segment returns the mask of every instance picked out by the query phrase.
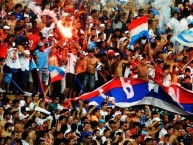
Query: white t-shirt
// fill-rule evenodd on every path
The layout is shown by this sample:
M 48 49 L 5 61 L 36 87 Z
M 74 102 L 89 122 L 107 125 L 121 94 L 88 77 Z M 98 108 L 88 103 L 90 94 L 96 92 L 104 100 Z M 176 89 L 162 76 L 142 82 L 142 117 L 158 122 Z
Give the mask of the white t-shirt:
M 10 68 L 17 69 L 21 68 L 21 65 L 19 59 L 18 52 L 16 52 L 17 50 L 17 48 L 10 48 L 9 50 L 8 48 L 6 63 L 6 65 L 10 67 Z M 16 60 L 13 60 L 13 58 L 15 51 L 16 53 Z
M 19 60 L 21 65 L 21 69 L 22 71 L 29 70 L 29 66 L 30 58 L 25 57 L 22 53 L 19 53 Z M 30 55 L 30 51 L 28 50 L 24 50 L 25 53 L 29 55 Z
M 165 134 L 167 134 L 167 130 L 164 128 L 162 128 L 159 133 L 159 139 L 164 137 Z
M 105 118 L 106 114 L 107 116 L 108 114 L 106 111 L 100 110 L 100 114 Z
M 191 15 L 187 17 L 188 24 L 190 24 L 191 21 L 192 23 L 193 19 L 193 15 Z
M 168 87 L 171 85 L 171 76 L 172 75 L 168 74 L 163 78 L 163 84 L 162 82 L 163 86 Z
M 67 72 L 74 74 L 75 74 L 75 67 L 77 59 L 77 56 L 71 53 L 69 53 L 69 56 L 67 66 Z
M 55 23 L 52 23 L 50 27 L 44 27 L 41 31 L 42 35 L 47 38 L 48 38 L 49 34 L 52 32 L 55 27 Z

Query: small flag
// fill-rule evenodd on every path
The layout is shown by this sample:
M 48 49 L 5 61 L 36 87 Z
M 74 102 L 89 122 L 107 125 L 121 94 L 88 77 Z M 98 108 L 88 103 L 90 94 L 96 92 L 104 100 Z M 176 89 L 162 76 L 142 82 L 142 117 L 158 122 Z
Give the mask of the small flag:
M 175 40 L 179 42 L 181 44 L 185 46 L 187 46 L 192 47 L 193 45 L 193 28 L 190 29 L 182 32 L 180 34 L 175 37 Z
M 51 81 L 52 84 L 53 82 L 61 80 L 65 75 L 65 73 L 60 67 L 50 66 L 49 65 L 48 69 L 50 73 Z
M 147 16 L 144 16 L 133 20 L 129 26 L 130 38 L 130 46 L 134 44 L 136 41 L 144 36 L 148 37 L 147 38 L 149 37 L 148 30 L 148 20 Z

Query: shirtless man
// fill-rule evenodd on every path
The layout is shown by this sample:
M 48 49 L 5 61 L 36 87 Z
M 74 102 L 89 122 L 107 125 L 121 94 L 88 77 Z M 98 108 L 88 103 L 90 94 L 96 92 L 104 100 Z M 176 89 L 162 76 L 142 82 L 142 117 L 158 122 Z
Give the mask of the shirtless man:
M 45 27 L 46 27 L 47 20 L 45 15 L 42 15 L 41 17 L 41 21 L 43 22 L 38 23 L 38 27 L 40 30 L 40 31 Z
M 121 59 L 121 58 L 120 54 L 117 54 L 116 58 L 117 60 L 116 65 L 115 76 L 118 77 L 123 77 L 123 64 L 129 64 L 130 61 L 128 60 L 130 59 L 126 60 Z
M 137 66 L 138 70 L 138 78 L 145 80 L 147 80 L 148 72 L 148 68 L 152 67 L 154 67 L 146 63 L 146 58 L 143 57 L 141 60 L 141 63 Z
M 4 127 L 7 122 L 9 122 L 9 121 L 11 117 L 11 113 L 7 111 L 5 111 L 3 115 L 4 119 L 5 120 L 0 121 L 0 134 L 1 134 L 5 131 Z
M 83 94 L 84 92 L 82 91 L 85 91 L 81 88 L 84 80 L 86 69 L 87 71 L 87 61 L 85 59 L 85 53 L 84 51 L 80 53 L 78 58 L 77 60 L 76 69 L 75 67 L 76 71 L 75 69 L 76 80 L 77 86 L 76 84 L 77 89 L 76 87 L 76 94 L 77 92 L 80 96 L 81 91 L 80 93 L 81 90 Z
M 95 67 L 100 64 L 100 62 L 94 55 L 94 49 L 90 49 L 92 50 L 89 50 L 88 56 L 84 59 L 87 61 L 87 69 L 84 79 L 83 85 L 85 90 L 88 91 L 92 91 L 94 89 L 95 85 L 95 72 L 96 68 Z
M 48 59 L 48 65 L 51 66 L 59 66 L 59 63 L 58 58 L 56 54 L 57 52 L 56 48 L 53 48 L 50 53 Z

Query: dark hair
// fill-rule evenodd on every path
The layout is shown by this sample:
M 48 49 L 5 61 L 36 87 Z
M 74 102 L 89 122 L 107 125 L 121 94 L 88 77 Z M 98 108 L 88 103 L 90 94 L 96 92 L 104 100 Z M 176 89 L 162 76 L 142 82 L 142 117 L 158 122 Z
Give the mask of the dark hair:
M 15 6 L 15 10 L 19 8 L 22 8 L 22 5 L 19 3 L 18 2 Z
M 153 139 L 151 138 L 146 138 L 144 142 L 145 144 L 149 142 L 149 141 L 153 141 Z
M 104 131 L 104 135 L 107 131 L 110 131 L 109 127 L 108 129 L 107 127 Z
M 12 126 L 12 124 L 8 122 L 7 123 L 6 122 L 4 126 L 5 132 L 9 126 Z
M 123 144 L 124 145 L 128 145 L 126 144 L 131 143 L 131 141 L 127 140 L 125 140 Z
M 101 105 L 101 107 L 107 104 L 107 102 L 102 102 Z
M 97 36 L 95 35 L 93 36 L 91 36 L 91 41 L 93 41 L 93 39 Z
M 93 9 L 92 9 L 90 13 L 91 15 L 98 12 L 96 11 L 98 10 Z

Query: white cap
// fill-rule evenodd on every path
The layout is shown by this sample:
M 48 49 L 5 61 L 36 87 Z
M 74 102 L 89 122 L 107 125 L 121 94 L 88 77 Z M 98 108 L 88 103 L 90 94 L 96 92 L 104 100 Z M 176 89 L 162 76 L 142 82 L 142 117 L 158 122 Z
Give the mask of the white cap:
M 30 111 L 30 109 L 31 108 L 27 107 L 26 106 L 25 111 Z
M 126 118 L 127 118 L 127 115 L 122 115 L 120 121 L 125 122 Z
M 83 51 L 80 53 L 83 54 L 85 56 L 89 55 L 88 54 L 87 52 Z
M 123 32 L 126 34 L 130 33 L 129 32 L 128 30 Z
M 91 101 L 90 103 L 89 101 L 89 107 L 91 105 L 96 106 L 100 105 L 95 101 Z
M 53 37 L 54 36 L 51 32 L 48 36 L 49 37 Z
M 154 117 L 153 120 L 153 121 L 157 121 L 160 122 L 162 120 L 158 117 Z
M 170 51 L 167 53 L 167 57 L 168 56 L 174 52 Z
M 115 118 L 117 115 L 121 115 L 123 114 L 119 111 L 116 111 L 114 115 Z
M 65 137 L 67 133 L 71 132 L 71 129 L 67 129 L 64 134 Z
M 10 29 L 10 26 L 7 26 L 7 25 L 3 27 L 3 29 L 8 30 Z
M 105 27 L 105 24 L 100 24 L 100 27 Z
M 115 55 L 116 56 L 120 56 L 120 53 L 116 52 Z

